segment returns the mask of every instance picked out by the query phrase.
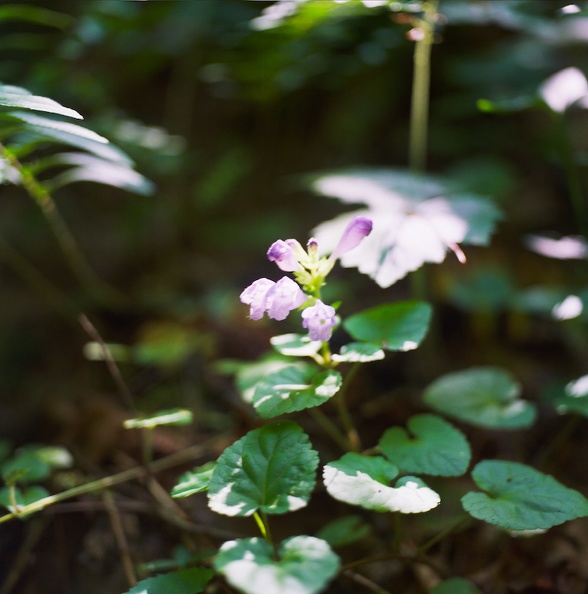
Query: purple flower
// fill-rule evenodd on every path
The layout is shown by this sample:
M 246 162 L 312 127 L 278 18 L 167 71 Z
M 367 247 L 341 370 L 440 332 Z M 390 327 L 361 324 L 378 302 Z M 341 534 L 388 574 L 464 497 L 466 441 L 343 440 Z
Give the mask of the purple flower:
M 353 249 L 367 236 L 372 232 L 373 222 L 368 218 L 360 216 L 356 216 L 347 225 L 338 243 L 330 257 L 331 260 L 335 260 L 345 253 Z
M 296 240 L 290 239 L 285 241 L 282 240 L 278 240 L 271 245 L 267 253 L 268 259 L 276 263 L 280 269 L 289 272 L 300 270 L 301 266 L 296 255 L 296 248 L 301 247 Z
M 277 283 L 265 278 L 258 279 L 243 291 L 240 296 L 241 302 L 250 306 L 250 318 L 254 320 L 258 320 L 262 318 L 266 311 L 269 317 L 278 320 L 284 320 L 292 310 L 296 309 L 306 301 L 307 297 L 298 285 L 291 279 L 287 277 L 282 277 Z
M 332 333 L 332 329 L 336 322 L 335 315 L 335 309 L 331 306 L 326 305 L 322 301 L 317 300 L 314 306 L 309 307 L 303 310 L 301 315 L 303 320 L 302 323 L 303 327 L 308 329 L 310 339 L 313 340 L 325 342 L 329 340 Z

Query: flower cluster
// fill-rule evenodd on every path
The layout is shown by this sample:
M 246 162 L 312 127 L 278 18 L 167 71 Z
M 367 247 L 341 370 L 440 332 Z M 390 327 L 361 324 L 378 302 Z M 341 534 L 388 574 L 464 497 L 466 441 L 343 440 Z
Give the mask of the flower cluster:
M 352 219 L 345 229 L 336 247 L 328 258 L 318 256 L 318 246 L 316 240 L 310 238 L 306 251 L 296 239 L 280 240 L 274 242 L 267 252 L 267 257 L 285 272 L 292 272 L 297 282 L 286 276 L 275 282 L 265 278 L 258 279 L 243 291 L 240 296 L 241 302 L 250 306 L 250 319 L 260 320 L 266 312 L 271 319 L 284 320 L 290 312 L 304 306 L 301 314 L 303 327 L 307 329 L 311 340 L 325 342 L 329 340 L 336 322 L 336 313 L 333 307 L 322 302 L 320 298 L 320 289 L 336 261 L 342 255 L 357 246 L 372 230 L 372 220 L 359 216 Z

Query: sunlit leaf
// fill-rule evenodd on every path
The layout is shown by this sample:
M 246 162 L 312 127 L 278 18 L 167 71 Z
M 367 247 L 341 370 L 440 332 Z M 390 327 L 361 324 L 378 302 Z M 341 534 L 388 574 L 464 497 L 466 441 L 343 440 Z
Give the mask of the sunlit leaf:
M 296 367 L 290 366 L 268 376 L 255 385 L 252 402 L 257 413 L 264 418 L 272 418 L 281 414 L 293 412 L 318 406 L 331 398 L 340 388 L 342 381 L 341 375 L 338 371 L 330 370 L 309 374 L 307 370 Z
M 486 493 L 476 492 L 469 492 L 462 499 L 463 508 L 471 515 L 476 518 L 509 530 L 527 530 L 546 529 L 570 520 L 588 515 L 588 500 L 579 492 L 562 485 L 552 477 L 523 464 L 497 460 L 486 460 L 477 464 L 472 473 L 473 480 Z
M 332 359 L 337 362 L 357 362 L 364 363 L 384 359 L 385 355 L 384 351 L 377 345 L 366 343 L 355 342 L 342 346 L 339 354 L 333 354 Z
M 389 482 L 398 475 L 398 468 L 380 456 L 370 457 L 354 453 L 347 453 L 342 458 L 326 465 L 323 471 L 323 480 L 326 488 L 330 495 L 336 499 L 354 505 L 381 512 L 419 513 L 429 511 L 438 505 L 440 501 L 438 494 L 417 481 L 411 480 L 402 482 L 396 487 L 389 487 Z
M 212 461 L 185 473 L 180 477 L 179 481 L 173 488 L 171 492 L 172 497 L 179 498 L 187 497 L 200 492 L 207 491 L 216 462 Z
M 420 414 L 410 418 L 407 423 L 407 430 L 400 427 L 394 427 L 386 430 L 379 442 L 382 453 L 404 473 L 427 474 L 438 476 L 460 476 L 467 470 L 471 456 L 471 451 L 467 440 L 464 434 L 445 420 L 435 415 L 427 414 Z
M 312 356 L 317 354 L 323 344 L 322 341 L 312 341 L 307 335 L 293 334 L 286 334 L 284 335 L 275 336 L 270 339 L 270 341 L 273 347 L 280 353 L 287 356 Z
M 354 339 L 376 344 L 387 350 L 394 351 L 408 351 L 417 348 L 426 335 L 429 325 L 432 312 L 431 306 L 427 303 L 415 301 L 406 301 L 389 304 L 380 305 L 353 315 L 346 319 L 343 324 L 344 327 Z
M 554 403 L 559 413 L 576 413 L 588 418 L 588 375 L 585 375 L 567 384 L 565 388 L 565 395 L 555 399 Z
M 205 568 L 190 568 L 160 575 L 142 580 L 124 594 L 197 594 L 203 592 L 214 574 L 213 570 Z
M 321 194 L 338 198 L 345 203 L 364 204 L 365 209 L 344 214 L 317 227 L 313 232 L 321 250 L 328 253 L 334 249 L 346 226 L 353 217 L 360 215 L 372 219 L 374 224 L 372 232 L 360 245 L 342 256 L 341 263 L 347 267 L 357 267 L 359 271 L 370 276 L 382 287 L 387 287 L 427 262 L 441 263 L 444 259 L 447 249 L 454 249 L 458 243 L 486 244 L 500 214 L 494 204 L 486 198 L 473 194 L 459 193 L 447 182 L 438 178 L 390 169 L 361 169 L 318 177 L 312 184 L 313 189 Z
M 515 429 L 531 426 L 536 417 L 536 411 L 533 404 L 519 398 L 520 386 L 508 371 L 500 368 L 488 367 L 480 367 L 447 374 L 439 378 L 427 387 L 423 396 L 425 403 L 437 411 L 477 426 L 496 429 Z
M 229 583 L 245 594 L 275 593 L 286 594 L 314 594 L 322 590 L 339 569 L 339 559 L 326 542 L 312 536 L 296 536 L 281 542 L 277 552 L 277 559 L 271 544 L 260 538 L 242 539 L 226 542 L 221 547 L 214 563 L 216 570 L 224 575 Z
M 57 102 L 47 97 L 36 96 L 25 89 L 14 86 L 0 84 L 0 106 L 46 112 L 78 119 L 84 119 L 77 111 L 63 106 Z M 1 19 L 1 8 L 0 10 L 0 21 Z
M 184 425 L 188 425 L 192 423 L 193 415 L 191 411 L 183 409 L 171 409 L 163 411 L 159 411 L 150 416 L 124 420 L 124 427 L 128 429 L 135 428 L 142 428 L 151 429 L 158 426 L 169 425 L 179 426 Z
M 209 506 L 213 511 L 230 516 L 248 516 L 259 510 L 272 514 L 280 514 L 299 509 L 306 505 L 315 483 L 315 471 L 318 464 L 318 455 L 311 447 L 308 437 L 297 424 L 287 421 L 282 421 L 263 426 L 250 432 L 225 450 L 218 460 L 209 484 Z

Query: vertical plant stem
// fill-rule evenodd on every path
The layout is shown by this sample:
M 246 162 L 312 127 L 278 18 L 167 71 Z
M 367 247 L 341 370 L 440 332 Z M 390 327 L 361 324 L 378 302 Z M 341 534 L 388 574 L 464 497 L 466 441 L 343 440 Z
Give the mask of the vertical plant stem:
M 346 453 L 349 449 L 348 441 L 345 436 L 340 430 L 318 407 L 308 409 L 309 414 L 313 417 L 314 420 L 321 428 L 333 441 L 339 445 L 341 449 Z
M 359 363 L 355 363 L 348 373 L 340 390 L 333 398 L 334 403 L 337 409 L 338 414 L 346 434 L 349 448 L 351 451 L 358 452 L 361 450 L 361 441 L 358 433 L 355 427 L 350 413 L 345 400 L 345 392 L 359 369 Z
M 80 282 L 93 296 L 109 306 L 120 306 L 124 301 L 123 295 L 102 281 L 94 272 L 82 254 L 74 237 L 61 215 L 51 195 L 27 168 L 21 164 L 15 156 L 7 147 L 0 143 L 0 154 L 8 163 L 12 167 L 19 172 L 23 188 L 40 208 L 48 223 L 72 271 Z
M 430 77 L 430 66 L 431 50 L 434 39 L 434 24 L 439 0 L 427 0 L 423 5 L 423 17 L 419 19 L 415 29 L 416 38 L 413 62 L 414 66 L 411 105 L 409 152 L 409 165 L 412 171 L 424 171 L 426 167 L 428 131 Z
M 269 523 L 267 519 L 267 515 L 263 512 L 259 513 L 257 511 L 253 513 L 253 517 L 264 539 L 269 542 L 273 547 L 273 544 L 269 527 Z

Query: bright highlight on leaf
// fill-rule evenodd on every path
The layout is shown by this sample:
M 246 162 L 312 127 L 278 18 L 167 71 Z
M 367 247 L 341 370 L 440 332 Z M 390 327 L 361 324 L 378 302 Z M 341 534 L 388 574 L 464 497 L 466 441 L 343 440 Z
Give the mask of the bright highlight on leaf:
M 209 507 L 215 512 L 231 516 L 248 516 L 259 510 L 271 514 L 281 514 L 305 507 L 315 484 L 315 471 L 318 464 L 318 454 L 311 447 L 308 437 L 297 424 L 289 421 L 282 421 L 269 424 L 250 432 L 229 447 L 221 454 L 213 471 L 209 486 Z
M 426 414 L 420 414 L 410 418 L 407 423 L 408 431 L 400 427 L 394 427 L 387 430 L 383 435 L 379 443 L 382 453 L 404 473 L 425 474 L 437 476 L 461 476 L 467 469 L 471 456 L 471 451 L 467 440 L 463 433 L 446 421 L 436 415 Z
M 344 362 L 355 362 L 363 363 L 385 359 L 385 352 L 378 346 L 373 344 L 355 342 L 342 346 L 339 354 L 332 354 L 332 360 L 339 363 Z
M 475 482 L 485 493 L 469 492 L 462 499 L 462 505 L 467 512 L 474 517 L 508 530 L 529 530 L 546 529 L 576 518 L 588 516 L 588 500 L 579 492 L 562 485 L 552 477 L 523 464 L 496 460 L 485 460 L 476 465 L 472 473 Z
M 209 462 L 200 467 L 194 469 L 183 474 L 180 478 L 179 482 L 173 488 L 171 492 L 172 497 L 179 498 L 187 497 L 196 493 L 207 491 L 212 474 L 217 462 Z
M 396 487 L 390 487 L 389 482 L 398 475 L 398 469 L 382 457 L 370 457 L 352 453 L 348 453 L 338 460 L 325 465 L 323 472 L 323 480 L 326 488 L 330 495 L 336 499 L 354 505 L 358 505 L 364 508 L 382 512 L 418 513 L 429 511 L 438 505 L 440 501 L 439 495 L 419 481 L 413 480 L 408 480 Z
M 279 415 L 317 406 L 327 401 L 339 390 L 342 380 L 341 374 L 337 371 L 333 370 L 324 371 L 317 373 L 312 369 L 304 369 L 294 366 L 289 366 L 269 376 L 255 385 L 252 400 L 252 404 L 259 415 L 264 418 L 272 418 Z
M 148 417 L 144 417 L 124 420 L 124 427 L 128 429 L 135 428 L 148 429 L 152 429 L 158 426 L 167 425 L 175 425 L 173 426 L 188 425 L 192 423 L 193 415 L 191 411 L 183 409 L 171 409 L 164 411 L 160 411 Z
M 565 396 L 556 399 L 554 403 L 561 414 L 569 413 L 576 413 L 588 418 L 588 375 L 585 375 L 567 384 L 565 388 Z
M 364 204 L 364 209 L 344 214 L 318 226 L 313 232 L 321 249 L 327 253 L 333 250 L 346 225 L 356 216 L 364 216 L 374 221 L 373 231 L 358 247 L 342 256 L 341 263 L 347 267 L 357 267 L 359 271 L 370 276 L 382 287 L 387 287 L 427 262 L 442 263 L 449 248 L 461 243 L 481 245 L 486 244 L 500 214 L 497 208 L 486 198 L 473 194 L 458 193 L 447 181 L 430 176 L 412 174 L 405 171 L 390 169 L 361 169 L 327 175 L 317 178 L 311 186 L 320 194 L 337 198 L 345 203 Z
M 343 326 L 354 339 L 374 344 L 386 350 L 393 351 L 408 351 L 417 348 L 427 333 L 432 313 L 431 307 L 428 303 L 417 301 L 404 301 L 374 307 L 351 316 L 344 321 Z
M 333 552 L 325 541 L 309 536 L 296 536 L 283 541 L 279 546 L 276 559 L 272 546 L 266 541 L 260 538 L 242 539 L 226 542 L 222 545 L 214 563 L 216 570 L 224 575 L 229 583 L 245 594 L 277 593 L 282 594 L 314 594 L 322 590 L 337 572 L 340 564 L 338 556 Z
M 514 429 L 528 427 L 534 422 L 536 415 L 535 406 L 519 398 L 520 386 L 509 372 L 500 368 L 488 367 L 479 367 L 444 375 L 428 386 L 423 395 L 425 403 L 437 411 L 477 426 L 494 429 Z

